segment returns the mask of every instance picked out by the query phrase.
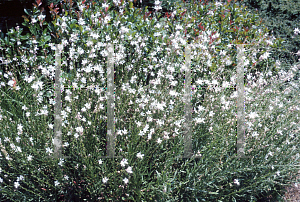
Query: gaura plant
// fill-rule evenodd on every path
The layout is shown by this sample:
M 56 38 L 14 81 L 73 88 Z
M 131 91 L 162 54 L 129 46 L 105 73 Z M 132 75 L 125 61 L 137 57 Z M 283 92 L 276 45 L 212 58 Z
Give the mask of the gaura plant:
M 145 18 L 134 8 L 124 7 L 124 13 L 109 12 L 109 4 L 83 4 L 79 4 L 81 11 L 71 18 L 68 14 L 55 18 L 53 25 L 61 41 L 62 51 L 62 85 L 73 87 L 63 90 L 62 114 L 63 118 L 63 154 L 72 158 L 62 159 L 47 158 L 53 154 L 53 90 L 55 43 L 46 44 L 50 50 L 45 49 L 47 56 L 37 57 L 39 41 L 42 37 L 30 41 L 32 52 L 25 52 L 20 62 L 37 68 L 30 74 L 25 71 L 15 87 L 17 92 L 13 91 L 13 72 L 1 75 L 1 79 L 7 83 L 1 90 L 3 94 L 1 101 L 1 142 L 7 154 L 2 153 L 0 179 L 3 199 L 17 200 L 21 198 L 26 201 L 51 200 L 67 201 L 74 200 L 106 201 L 110 200 L 131 201 L 254 201 L 264 195 L 282 194 L 282 186 L 295 181 L 297 160 L 299 157 L 296 144 L 299 132 L 296 99 L 286 99 L 298 86 L 292 81 L 282 92 L 278 88 L 299 69 L 296 65 L 290 73 L 280 72 L 271 79 L 274 63 L 268 61 L 268 54 L 262 54 L 273 42 L 263 43 L 270 39 L 261 32 L 251 40 L 242 42 L 253 45 L 244 47 L 243 67 L 247 70 L 245 112 L 247 125 L 245 143 L 246 156 L 252 156 L 252 160 L 235 158 L 236 139 L 235 134 L 236 125 L 235 92 L 225 88 L 236 85 L 236 74 L 228 66 L 236 62 L 236 43 L 224 43 L 220 37 L 213 37 L 221 34 L 206 25 L 205 31 L 199 32 L 198 41 L 185 38 L 184 27 L 193 26 L 186 22 L 169 22 L 169 18 L 159 21 Z M 109 43 L 113 43 L 115 47 L 114 61 L 116 72 L 115 107 L 116 127 L 117 133 L 116 154 L 123 159 L 110 159 L 98 158 L 106 154 L 105 125 L 106 107 L 105 88 L 107 75 L 106 68 L 108 54 L 105 47 Z M 183 153 L 184 138 L 182 128 L 184 121 L 183 103 L 185 54 L 182 50 L 189 42 L 191 46 L 193 97 L 192 101 L 193 151 L 203 158 L 197 160 L 177 158 Z M 266 61 L 266 70 L 252 75 L 256 63 Z M 91 84 L 97 87 L 92 89 L 84 89 L 72 88 L 78 86 L 88 86 Z M 217 5 L 201 5 L 210 12 Z M 183 17 L 190 18 L 194 13 L 187 10 Z M 149 86 L 146 82 L 145 73 L 150 73 Z M 205 100 L 198 101 L 202 96 L 206 84 Z M 176 13 L 182 13 L 183 9 L 178 8 Z M 174 28 L 173 32 L 165 33 L 169 29 Z M 215 49 L 218 45 L 220 53 Z M 210 69 L 214 65 L 219 68 Z M 200 10 L 200 5 L 194 7 Z M 226 7 L 227 4 L 217 4 Z M 120 31 L 116 34 L 117 26 Z

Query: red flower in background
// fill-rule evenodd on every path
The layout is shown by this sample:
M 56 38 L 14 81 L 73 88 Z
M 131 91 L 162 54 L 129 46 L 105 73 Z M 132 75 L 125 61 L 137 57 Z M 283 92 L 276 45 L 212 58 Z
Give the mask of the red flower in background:
M 168 19 L 171 15 L 170 13 L 169 15 L 167 11 L 165 14 L 165 15 Z
M 13 76 L 14 85 L 13 83 L 13 88 L 16 89 L 16 86 L 17 82 L 15 78 Z

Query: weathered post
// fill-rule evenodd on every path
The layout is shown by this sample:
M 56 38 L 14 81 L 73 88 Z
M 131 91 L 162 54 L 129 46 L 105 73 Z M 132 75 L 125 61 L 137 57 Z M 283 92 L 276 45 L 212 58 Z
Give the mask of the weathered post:
M 237 45 L 237 95 L 237 154 L 238 158 L 245 158 L 244 145 L 245 125 L 244 127 L 245 122 L 244 107 L 244 74 L 243 57 L 244 51 L 243 46 L 244 45 L 241 44 Z
M 55 103 L 54 110 L 55 114 L 54 127 L 54 157 L 57 158 L 61 158 L 62 156 L 62 135 L 61 128 L 62 130 L 61 113 L 61 88 L 60 84 L 61 64 L 61 51 L 59 45 L 60 44 L 56 44 L 55 59 L 56 66 L 55 73 Z
M 109 43 L 107 48 L 108 52 L 107 67 L 107 87 L 108 91 L 107 94 L 107 119 L 108 117 L 107 124 L 107 157 L 112 159 L 115 155 L 115 133 L 114 112 L 114 61 L 113 54 L 114 50 L 113 48 L 113 44 Z
M 185 48 L 185 93 L 184 97 L 185 103 L 185 109 L 184 107 L 185 113 L 185 127 L 184 146 L 184 158 L 189 158 L 193 155 L 192 146 L 192 142 L 191 123 L 192 119 L 191 114 L 191 68 L 191 61 L 190 54 L 191 56 L 190 44 L 187 44 Z

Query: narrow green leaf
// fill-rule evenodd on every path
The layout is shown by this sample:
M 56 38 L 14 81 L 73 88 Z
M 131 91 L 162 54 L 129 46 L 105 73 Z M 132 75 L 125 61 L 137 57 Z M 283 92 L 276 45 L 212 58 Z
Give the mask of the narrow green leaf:
M 45 28 L 43 32 L 43 35 L 46 35 L 47 31 L 47 28 Z
M 24 8 L 24 12 L 28 15 L 31 16 L 32 14 L 32 10 L 28 10 L 30 9 L 26 10 L 28 9 Z

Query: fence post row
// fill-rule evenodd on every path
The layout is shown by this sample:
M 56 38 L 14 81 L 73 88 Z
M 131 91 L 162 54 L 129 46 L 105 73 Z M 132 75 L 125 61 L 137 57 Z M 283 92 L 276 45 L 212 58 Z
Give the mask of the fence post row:
M 237 158 L 250 158 L 252 157 L 245 156 L 244 147 L 245 143 L 244 142 L 245 131 L 244 98 L 244 81 L 243 52 L 243 44 L 239 44 L 241 45 L 237 45 L 237 56 L 238 60 L 237 71 Z M 190 48 L 190 44 L 187 44 L 185 51 L 185 71 L 186 69 L 185 76 L 185 99 L 184 97 L 185 103 L 185 130 L 186 128 L 184 139 L 184 154 L 183 158 L 190 158 L 193 154 L 192 148 L 191 121 L 192 120 L 191 115 L 191 61 L 190 56 L 191 52 Z
M 107 112 L 108 116 L 107 117 L 107 156 L 102 156 L 102 158 L 119 158 L 122 156 L 115 156 L 115 133 L 114 110 L 114 64 L 113 55 L 114 51 L 113 46 L 110 42 L 107 48 L 108 52 L 107 69 L 107 85 L 108 89 L 107 98 L 107 105 L 108 103 Z M 55 107 L 54 136 L 55 134 L 54 141 L 54 158 L 62 158 L 62 134 L 61 130 L 62 126 L 61 115 L 61 87 L 60 83 L 61 65 L 61 53 L 59 49 L 59 44 L 56 44 L 55 60 L 56 64 L 55 75 L 55 104 L 54 109 Z
M 107 47 L 108 52 L 107 69 L 107 85 L 108 89 L 107 96 L 107 145 L 107 156 L 102 156 L 102 158 L 118 158 L 122 156 L 115 156 L 115 143 L 116 143 L 114 115 L 114 62 L 113 55 L 114 51 L 113 44 L 109 43 Z M 242 45 L 238 45 L 237 48 L 238 51 L 237 56 L 238 57 L 237 74 L 237 147 L 238 158 L 247 158 L 244 153 L 244 137 L 245 131 L 244 102 L 244 70 L 242 62 L 243 54 Z M 185 51 L 185 93 L 184 97 L 185 107 L 185 119 L 184 152 L 184 156 L 179 158 L 189 158 L 193 155 L 192 146 L 192 138 L 191 123 L 192 119 L 191 112 L 191 51 L 191 44 L 187 44 Z M 54 132 L 55 136 L 54 141 L 54 156 L 57 158 L 62 156 L 62 133 L 61 131 L 62 125 L 60 113 L 61 113 L 61 88 L 59 79 L 61 71 L 61 54 L 57 43 L 56 46 L 56 55 L 55 90 L 55 113 Z

